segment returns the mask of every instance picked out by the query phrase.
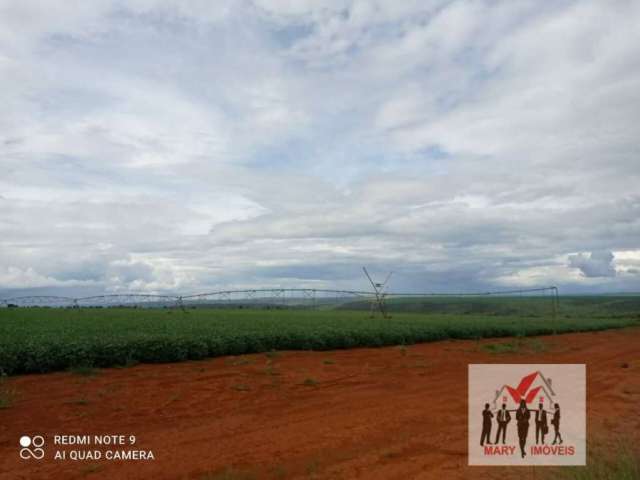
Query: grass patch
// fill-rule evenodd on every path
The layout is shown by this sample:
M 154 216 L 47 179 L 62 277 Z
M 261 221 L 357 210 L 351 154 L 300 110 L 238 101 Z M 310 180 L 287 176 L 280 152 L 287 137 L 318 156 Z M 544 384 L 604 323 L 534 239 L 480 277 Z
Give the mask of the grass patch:
M 496 343 L 486 344 L 482 346 L 482 349 L 487 352 L 493 354 L 533 353 L 542 353 L 548 350 L 549 346 L 542 339 L 536 338 L 530 339 L 519 337 L 512 341 Z
M 635 480 L 640 479 L 640 456 L 634 454 L 630 448 L 621 443 L 613 456 L 600 452 L 592 454 L 588 457 L 586 466 L 576 467 L 565 467 L 554 472 L 547 478 L 562 480 Z
M 16 390 L 7 386 L 7 381 L 6 377 L 3 373 L 0 377 L 0 409 L 7 409 L 13 406 L 16 398 L 17 394 Z
M 313 459 L 307 463 L 306 469 L 307 475 L 312 476 L 313 476 L 318 472 L 319 468 L 319 462 L 317 459 Z
M 323 362 L 324 365 L 334 365 L 335 363 L 335 361 L 331 359 L 324 359 Z
M 164 408 L 171 404 L 172 403 L 180 399 L 181 397 L 180 393 L 176 392 L 171 395 L 170 396 L 164 403 L 162 406 Z
M 99 370 L 93 366 L 85 365 L 77 365 L 69 368 L 68 371 L 72 374 L 82 376 L 94 376 L 98 374 Z
M 135 366 L 139 364 L 140 362 L 132 358 L 128 358 L 124 363 L 116 365 L 113 367 L 119 369 L 130 368 Z
M 284 480 L 286 479 L 288 475 L 287 471 L 285 467 L 281 465 L 277 465 L 273 470 L 273 476 L 275 480 Z
M 224 362 L 228 365 L 235 366 L 241 366 L 248 365 L 254 363 L 254 360 L 242 356 L 240 357 L 236 357 L 228 359 Z
M 231 388 L 237 391 L 249 391 L 250 389 L 250 387 L 248 385 L 244 384 L 234 384 Z
M 307 378 L 303 381 L 303 385 L 312 387 L 318 385 L 318 381 L 312 378 Z
M 264 373 L 269 376 L 275 376 L 280 375 L 280 373 L 274 369 L 273 365 L 271 365 L 270 362 L 264 370 Z
M 496 354 L 501 354 L 516 353 L 519 349 L 519 345 L 515 342 L 504 342 L 502 343 L 487 344 L 482 346 L 483 350 L 489 353 Z
M 83 475 L 88 475 L 92 473 L 95 473 L 102 470 L 102 465 L 98 464 L 93 463 L 95 464 L 90 464 L 82 468 L 82 471 L 81 471 Z
M 549 349 L 549 345 L 541 339 L 537 338 L 532 338 L 526 340 L 527 347 L 535 353 L 541 353 L 545 352 Z
M 395 458 L 400 456 L 400 452 L 396 450 L 392 449 L 386 449 L 382 451 L 381 456 L 382 458 L 386 459 L 390 459 Z

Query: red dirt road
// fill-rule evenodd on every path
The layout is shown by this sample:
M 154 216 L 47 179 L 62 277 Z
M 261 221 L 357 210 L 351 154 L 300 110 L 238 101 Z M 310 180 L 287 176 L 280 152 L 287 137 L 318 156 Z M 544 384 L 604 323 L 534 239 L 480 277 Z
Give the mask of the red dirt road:
M 474 363 L 587 363 L 589 449 L 597 443 L 611 446 L 618 437 L 640 443 L 640 327 L 621 330 L 545 337 L 514 354 L 490 354 L 481 346 L 509 340 L 450 341 L 399 348 L 361 349 L 325 352 L 284 352 L 220 358 L 203 361 L 102 370 L 92 377 L 65 373 L 11 377 L 5 385 L 17 393 L 13 406 L 0 410 L 0 479 L 212 479 L 216 478 L 319 479 L 408 479 L 505 478 L 517 473 L 518 478 L 542 478 L 543 469 L 467 467 L 467 364 Z M 93 461 L 53 460 L 53 435 L 95 435 L 100 434 L 136 435 L 136 448 L 153 451 L 155 461 Z M 20 460 L 18 439 L 25 434 L 46 436 L 46 456 L 41 460 Z M 78 447 L 69 446 L 56 448 L 69 451 Z M 217 477 L 228 469 L 228 476 Z

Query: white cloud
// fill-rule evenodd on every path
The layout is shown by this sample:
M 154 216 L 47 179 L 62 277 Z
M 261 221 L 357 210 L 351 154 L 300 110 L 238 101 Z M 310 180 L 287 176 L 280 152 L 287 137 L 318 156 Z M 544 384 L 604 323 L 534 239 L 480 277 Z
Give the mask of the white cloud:
M 83 286 L 92 283 L 78 280 L 74 280 L 62 281 L 54 277 L 45 276 L 38 273 L 35 269 L 31 268 L 22 269 L 10 266 L 0 271 L 0 285 L 5 285 L 23 288 L 52 287 L 72 287 Z
M 397 288 L 466 290 L 491 286 L 558 284 L 569 289 L 638 290 L 640 265 L 631 252 L 640 251 L 640 209 L 638 152 L 640 92 L 640 8 L 637 3 L 569 2 L 541 6 L 539 2 L 419 1 L 398 2 L 328 1 L 185 2 L 153 0 L 46 3 L 24 0 L 0 5 L 0 240 L 0 288 L 90 286 L 111 291 L 186 291 L 226 286 L 297 283 L 358 285 L 362 263 L 397 270 Z

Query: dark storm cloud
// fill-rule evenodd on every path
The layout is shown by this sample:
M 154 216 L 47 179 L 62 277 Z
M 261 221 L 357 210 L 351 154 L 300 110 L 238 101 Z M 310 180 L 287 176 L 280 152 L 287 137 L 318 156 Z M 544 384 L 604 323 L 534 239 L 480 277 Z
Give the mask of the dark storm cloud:
M 569 265 L 574 268 L 578 268 L 586 277 L 612 277 L 616 275 L 616 271 L 613 264 L 614 256 L 611 252 L 593 252 L 587 255 L 585 254 L 569 255 Z

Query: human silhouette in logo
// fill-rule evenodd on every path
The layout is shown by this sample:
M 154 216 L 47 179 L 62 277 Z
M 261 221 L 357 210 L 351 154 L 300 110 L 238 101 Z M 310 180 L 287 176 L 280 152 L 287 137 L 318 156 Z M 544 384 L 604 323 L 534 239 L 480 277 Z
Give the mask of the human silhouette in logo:
M 480 445 L 483 446 L 485 442 L 489 445 L 491 445 L 490 439 L 490 435 L 492 426 L 492 422 L 493 414 L 489 408 L 489 403 L 486 403 L 483 411 L 482 412 L 483 419 L 482 432 L 481 436 Z
M 524 399 L 522 399 L 516 412 L 517 429 L 518 429 L 519 446 L 520 446 L 522 458 L 526 456 L 525 446 L 529 427 L 530 416 L 530 412 L 528 408 Z
M 543 409 L 543 405 L 544 404 L 540 403 L 535 415 L 536 435 L 536 444 L 540 443 L 544 444 L 544 438 L 548 431 L 547 416 L 547 412 Z
M 558 403 L 554 404 L 555 410 L 551 422 L 552 426 L 553 424 L 555 435 L 552 443 L 554 446 L 559 438 L 559 444 L 563 443 L 562 437 L 560 431 L 560 407 Z
M 497 412 L 496 416 L 498 424 L 498 428 L 495 440 L 495 444 L 499 443 L 500 434 L 502 433 L 502 444 L 505 444 L 506 430 L 507 424 L 511 421 L 511 417 L 510 413 L 506 408 L 506 404 L 502 403 L 502 409 Z

